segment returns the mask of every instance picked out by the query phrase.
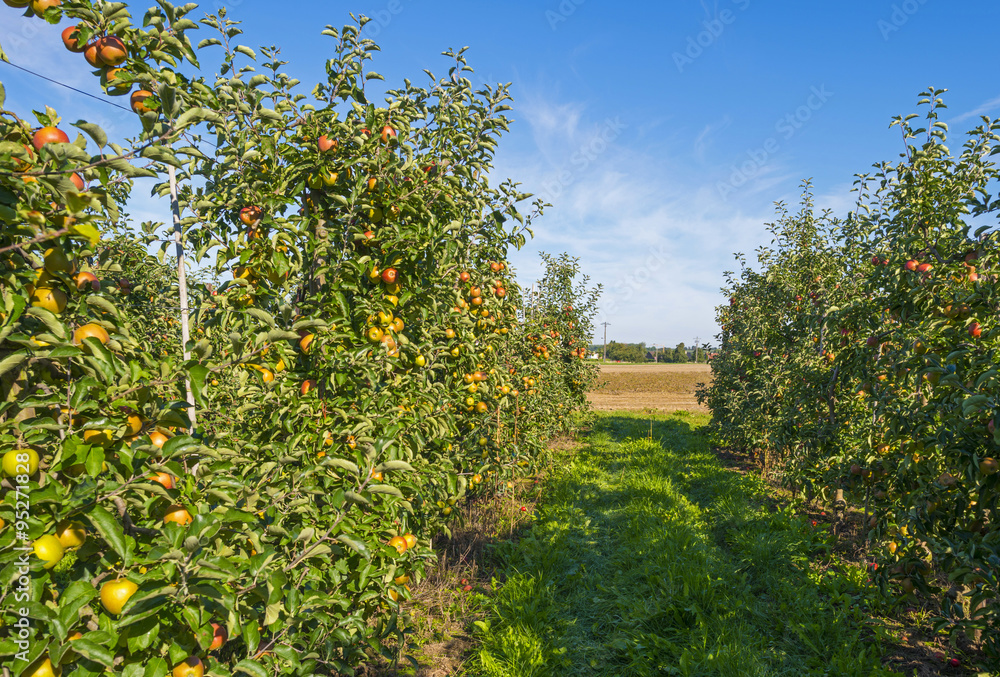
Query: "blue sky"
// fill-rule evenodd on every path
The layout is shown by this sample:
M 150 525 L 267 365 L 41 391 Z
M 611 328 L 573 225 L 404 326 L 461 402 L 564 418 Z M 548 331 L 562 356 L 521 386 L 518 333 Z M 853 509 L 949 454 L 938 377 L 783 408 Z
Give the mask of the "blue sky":
M 302 80 L 304 94 L 321 76 L 330 41 L 319 34 L 325 24 L 344 25 L 352 12 L 375 18 L 365 31 L 383 48 L 372 65 L 393 86 L 406 77 L 420 83 L 425 68 L 442 75 L 449 65 L 440 52 L 469 45 L 467 56 L 482 82 L 512 82 L 514 126 L 497 154 L 496 178 L 511 177 L 554 205 L 535 225 L 536 238 L 511 258 L 524 284 L 540 275 L 537 251 L 570 252 L 605 290 L 598 322 L 608 321 L 608 339 L 663 345 L 712 340 L 723 270 L 735 268 L 734 251 L 749 252 L 768 241 L 764 225 L 774 217 L 774 201 L 798 202 L 800 181 L 811 178 L 818 203 L 842 215 L 850 208 L 852 178 L 878 161 L 895 160 L 903 149 L 898 131 L 887 129 L 892 116 L 916 111 L 917 94 L 929 86 L 947 88 L 953 149 L 961 145 L 958 134 L 977 125 L 979 114 L 1000 116 L 1000 84 L 995 77 L 1000 59 L 990 32 L 1000 18 L 1000 4 L 986 0 L 858 0 L 836 3 L 748 0 L 610 2 L 598 0 L 486 1 L 381 0 L 353 2 L 306 0 L 284 5 L 258 0 L 227 2 L 231 18 L 244 21 L 245 45 L 281 45 L 288 72 Z M 17 11 L 0 5 L 0 40 L 12 61 L 99 95 L 100 90 L 81 58 L 56 47 L 59 29 L 20 17 Z M 0 79 L 7 88 L 8 107 L 22 114 L 51 104 L 71 120 L 83 117 L 103 124 L 115 135 L 134 131 L 131 115 L 0 65 Z M 137 219 L 167 220 L 166 208 L 140 195 L 133 210 Z M 129 3 L 140 12 L 148 3 Z M 209 11 L 224 3 L 203 3 Z

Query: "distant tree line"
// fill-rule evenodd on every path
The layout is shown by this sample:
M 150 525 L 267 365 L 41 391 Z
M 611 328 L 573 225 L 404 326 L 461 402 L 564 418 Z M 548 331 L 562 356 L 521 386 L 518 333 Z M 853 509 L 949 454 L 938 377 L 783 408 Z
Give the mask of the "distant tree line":
M 666 363 L 684 363 L 695 361 L 702 363 L 706 362 L 706 351 L 711 349 L 707 346 L 699 346 L 696 355 L 694 349 L 686 347 L 684 343 L 680 343 L 674 348 L 648 348 L 645 343 L 620 343 L 612 341 L 607 344 L 607 360 L 630 362 L 651 362 L 656 361 Z M 590 351 L 601 355 L 604 348 L 602 344 L 590 345 Z

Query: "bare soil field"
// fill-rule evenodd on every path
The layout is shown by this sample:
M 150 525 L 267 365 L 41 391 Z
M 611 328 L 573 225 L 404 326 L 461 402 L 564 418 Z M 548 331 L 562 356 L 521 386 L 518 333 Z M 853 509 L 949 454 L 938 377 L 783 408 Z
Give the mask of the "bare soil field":
M 627 411 L 654 410 L 664 412 L 680 410 L 707 412 L 707 408 L 700 406 L 694 396 L 697 383 L 707 383 L 711 381 L 710 367 L 706 364 L 654 364 L 644 365 L 622 364 L 601 365 L 601 373 L 594 388 L 587 397 L 595 409 L 605 411 L 623 410 Z

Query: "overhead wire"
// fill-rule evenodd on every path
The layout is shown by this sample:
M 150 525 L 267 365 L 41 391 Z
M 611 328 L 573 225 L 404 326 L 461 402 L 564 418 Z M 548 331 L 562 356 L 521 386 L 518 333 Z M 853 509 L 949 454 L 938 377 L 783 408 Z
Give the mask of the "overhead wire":
M 131 110 L 114 102 L 74 87 L 54 79 L 30 70 L 12 62 L 0 60 L 0 63 L 4 63 L 12 67 L 39 78 L 102 102 L 106 104 L 131 113 Z

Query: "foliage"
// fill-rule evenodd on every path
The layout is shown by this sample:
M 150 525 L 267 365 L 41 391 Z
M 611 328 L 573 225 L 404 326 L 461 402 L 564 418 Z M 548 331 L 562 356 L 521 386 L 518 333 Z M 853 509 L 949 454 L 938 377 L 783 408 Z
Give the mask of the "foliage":
M 646 358 L 646 347 L 644 343 L 632 344 L 612 341 L 607 344 L 607 359 L 616 361 L 627 362 L 644 362 Z
M 595 373 L 578 349 L 591 332 L 597 294 L 570 257 L 546 257 L 545 295 L 526 300 L 505 260 L 509 248 L 523 245 L 542 203 L 520 212 L 527 195 L 514 183 L 489 184 L 493 153 L 509 122 L 507 87 L 473 89 L 462 52 L 450 52 L 448 77 L 389 90 L 383 107 L 370 102 L 365 84 L 382 78 L 364 67 L 378 46 L 360 35 L 365 22 L 323 31 L 332 41 L 326 81 L 302 95 L 273 48 L 256 51 L 235 42 L 241 31 L 223 10 L 194 22 L 194 5 L 159 4 L 135 22 L 127 5 L 66 0 L 39 18 L 78 25 L 82 42 L 121 38 L 128 55 L 120 70 L 97 69 L 110 95 L 130 90 L 143 132 L 127 146 L 82 120 L 76 140 L 31 146 L 36 127 L 62 124 L 54 109 L 37 114 L 37 125 L 0 109 L 0 277 L 2 281 L 0 446 L 41 462 L 4 481 L 0 543 L 0 591 L 6 599 L 18 590 L 18 546 L 52 537 L 73 521 L 86 537 L 52 568 L 32 556 L 27 578 L 31 647 L 14 661 L 16 609 L 4 607 L 0 651 L 15 677 L 34 674 L 45 659 L 80 677 L 105 672 L 158 677 L 193 656 L 212 674 L 343 674 L 383 648 L 383 640 L 400 632 L 397 606 L 434 556 L 430 539 L 447 529 L 452 506 L 470 492 L 501 492 L 516 475 L 528 472 L 546 437 L 569 426 Z M 154 176 L 160 196 L 176 195 L 176 227 L 188 256 L 208 274 L 183 286 L 163 224 L 145 223 L 132 235 L 122 211 L 133 177 Z M 138 587 L 118 614 L 97 599 L 104 584 L 126 579 Z M 198 62 L 207 55 L 219 58 L 216 75 L 207 77 Z M 213 623 L 226 629 L 228 641 L 213 647 Z M 211 32 L 194 48 L 187 35 L 195 29 Z M 145 253 L 157 241 L 160 257 Z
M 997 383 L 997 232 L 990 221 L 1000 208 L 995 196 L 997 169 L 993 162 L 1000 123 L 984 118 L 956 157 L 945 144 L 947 127 L 940 119 L 943 89 L 924 91 L 925 127 L 913 127 L 914 114 L 893 120 L 906 142 L 901 161 L 876 165 L 874 173 L 857 177 L 858 206 L 843 220 L 814 215 L 808 193 L 797 216 L 783 211 L 773 229 L 776 246 L 759 250 L 760 272 L 744 266 L 739 278 L 731 276 L 724 291 L 731 301 L 718 309 L 722 346 L 713 364 L 714 382 L 699 393 L 728 444 L 762 451 L 792 485 L 828 499 L 844 499 L 865 508 L 869 539 L 881 557 L 880 584 L 909 594 L 940 595 L 942 610 L 938 628 L 950 632 L 982 632 L 987 653 L 1000 658 L 1000 532 L 997 520 Z

